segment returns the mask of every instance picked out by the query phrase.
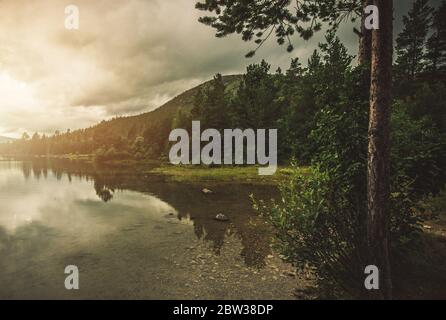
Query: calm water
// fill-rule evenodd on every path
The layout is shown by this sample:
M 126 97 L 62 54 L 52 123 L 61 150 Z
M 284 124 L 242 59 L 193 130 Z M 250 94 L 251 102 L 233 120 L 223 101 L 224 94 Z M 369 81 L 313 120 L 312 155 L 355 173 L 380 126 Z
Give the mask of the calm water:
M 115 168 L 98 168 L 89 164 L 64 160 L 13 161 L 2 159 L 0 163 L 0 299 L 19 298 L 95 298 L 149 298 L 166 299 L 211 298 L 287 298 L 289 281 L 282 273 L 283 267 L 270 248 L 271 233 L 266 224 L 252 212 L 248 195 L 253 192 L 260 198 L 269 198 L 275 193 L 271 188 L 234 185 L 194 185 L 163 182 L 160 178 L 125 173 Z M 77 265 L 80 271 L 80 291 L 69 291 L 64 288 L 64 268 L 68 265 Z M 230 217 L 230 222 L 219 222 L 213 219 L 217 213 L 223 213 Z M 212 189 L 216 194 L 204 195 L 201 191 L 204 187 Z

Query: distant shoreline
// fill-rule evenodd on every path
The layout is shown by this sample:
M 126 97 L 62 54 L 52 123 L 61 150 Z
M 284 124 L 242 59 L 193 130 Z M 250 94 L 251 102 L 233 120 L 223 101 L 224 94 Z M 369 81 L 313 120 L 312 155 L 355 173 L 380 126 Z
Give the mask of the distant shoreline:
M 0 158 L 9 158 L 17 160 L 44 159 L 53 160 L 65 160 L 78 161 L 90 163 L 99 169 L 102 167 L 117 169 L 127 172 L 157 176 L 168 182 L 208 183 L 235 183 L 278 186 L 291 172 L 292 168 L 289 166 L 280 166 L 275 175 L 269 176 L 258 176 L 258 166 L 214 166 L 212 167 L 200 165 L 172 165 L 166 161 L 158 160 L 119 160 L 95 161 L 93 155 L 80 155 L 66 154 L 68 155 L 28 156 L 6 155 L 0 155 Z M 301 167 L 302 172 L 306 172 L 307 168 Z

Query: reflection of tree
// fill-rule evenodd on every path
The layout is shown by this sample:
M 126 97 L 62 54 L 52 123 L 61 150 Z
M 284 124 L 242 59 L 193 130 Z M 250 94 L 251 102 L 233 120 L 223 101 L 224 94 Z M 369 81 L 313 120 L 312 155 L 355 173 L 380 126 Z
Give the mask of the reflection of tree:
M 223 186 L 215 187 L 217 193 L 213 195 L 204 195 L 201 191 L 203 186 L 195 185 L 188 185 L 177 183 L 167 183 L 153 176 L 144 177 L 134 174 L 123 174 L 122 169 L 105 165 L 97 166 L 90 163 L 65 159 L 35 159 L 32 168 L 35 177 L 40 176 L 46 178 L 48 170 L 56 177 L 60 179 L 64 176 L 76 177 L 92 181 L 97 195 L 104 202 L 112 201 L 115 190 L 131 190 L 155 195 L 175 208 L 179 212 L 178 219 L 190 219 L 193 223 L 195 235 L 200 239 L 212 242 L 215 253 L 219 254 L 227 235 L 236 235 L 241 241 L 243 247 L 241 255 L 248 266 L 264 266 L 266 256 L 271 253 L 270 244 L 270 230 L 261 219 L 254 215 L 248 195 L 253 192 L 256 196 L 271 197 L 272 189 L 265 187 L 253 187 L 237 185 L 231 185 L 230 189 Z M 226 213 L 230 218 L 230 223 L 218 222 L 213 219 L 217 213 Z M 30 164 L 22 166 L 24 175 L 30 177 Z
M 24 178 L 27 180 L 30 178 L 31 172 L 31 166 L 29 162 L 25 161 L 23 162 L 22 163 L 22 169 Z
M 174 207 L 179 213 L 179 219 L 192 219 L 195 234 L 197 238 L 212 242 L 215 253 L 219 254 L 227 235 L 236 235 L 241 241 L 243 247 L 241 254 L 247 266 L 263 266 L 267 255 L 271 254 L 270 243 L 270 229 L 258 216 L 254 215 L 248 195 L 253 192 L 261 198 L 270 197 L 274 191 L 267 187 L 253 187 L 232 185 L 228 188 L 224 186 L 220 186 L 213 188 L 216 194 L 210 196 L 201 194 L 202 186 L 173 183 L 163 183 L 146 181 L 132 186 L 133 190 L 154 194 Z M 230 218 L 230 222 L 217 222 L 214 218 L 217 213 L 226 213 Z M 132 185 L 126 182 L 126 188 Z
M 42 175 L 42 171 L 41 167 L 36 164 L 36 162 L 33 162 L 32 165 L 32 169 L 33 175 L 38 181 Z
M 110 201 L 113 197 L 114 190 L 113 189 L 109 189 L 105 186 L 104 182 L 103 184 L 100 180 L 95 180 L 94 183 L 94 188 L 98 196 L 102 201 L 106 202 Z

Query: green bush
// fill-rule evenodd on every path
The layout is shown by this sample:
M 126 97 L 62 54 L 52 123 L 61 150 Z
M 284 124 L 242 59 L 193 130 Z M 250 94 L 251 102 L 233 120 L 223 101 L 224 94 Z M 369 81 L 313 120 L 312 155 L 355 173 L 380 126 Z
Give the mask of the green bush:
M 254 201 L 254 208 L 269 220 L 275 228 L 279 240 L 278 247 L 287 260 L 299 269 L 310 268 L 314 271 L 323 295 L 332 296 L 357 296 L 361 289 L 362 283 L 361 279 L 364 268 L 364 244 L 362 235 L 364 231 L 360 222 L 360 215 L 350 206 L 347 194 L 334 178 L 333 172 L 323 170 L 319 167 L 311 167 L 309 174 L 301 174 L 299 169 L 294 170 L 289 179 L 280 186 L 281 198 L 280 202 L 267 203 Z
M 430 117 L 424 116 L 418 119 L 414 119 L 409 115 L 407 102 L 399 100 L 393 105 L 392 122 L 392 171 L 394 175 L 403 176 L 412 181 L 412 187 L 416 194 L 420 197 L 429 193 L 437 193 L 444 187 L 446 179 L 446 137 L 435 124 Z
M 315 114 L 314 125 L 309 136 L 312 147 L 311 158 L 312 166 L 308 175 L 302 175 L 295 164 L 295 170 L 280 187 L 281 200 L 268 203 L 254 201 L 254 208 L 271 222 L 275 228 L 279 241 L 278 246 L 283 255 L 298 268 L 311 268 L 314 272 L 322 294 L 330 296 L 361 297 L 368 294 L 364 288 L 364 267 L 370 264 L 366 238 L 367 196 L 367 179 L 368 97 L 357 93 L 367 92 L 369 72 L 362 68 L 350 69 L 351 59 L 337 38 L 329 35 L 326 44 L 321 47 L 323 56 L 315 72 L 306 75 L 318 79 L 315 86 L 316 107 L 319 111 Z M 401 252 L 412 246 L 418 237 L 418 220 L 413 211 L 414 200 L 413 181 L 407 169 L 409 159 L 401 155 L 398 145 L 393 156 L 400 155 L 399 161 L 394 161 L 391 178 L 390 220 L 392 252 Z M 403 126 L 396 142 L 410 140 L 413 132 Z

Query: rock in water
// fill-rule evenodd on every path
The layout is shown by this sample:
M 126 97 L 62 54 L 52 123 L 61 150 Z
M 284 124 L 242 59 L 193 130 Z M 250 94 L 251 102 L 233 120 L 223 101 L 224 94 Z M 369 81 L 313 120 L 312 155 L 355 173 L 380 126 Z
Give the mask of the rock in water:
M 229 221 L 229 219 L 226 215 L 219 213 L 221 214 L 217 214 L 215 218 L 215 220 L 224 222 Z
M 202 191 L 202 193 L 207 195 L 208 194 L 212 194 L 213 192 L 214 191 L 204 188 Z

